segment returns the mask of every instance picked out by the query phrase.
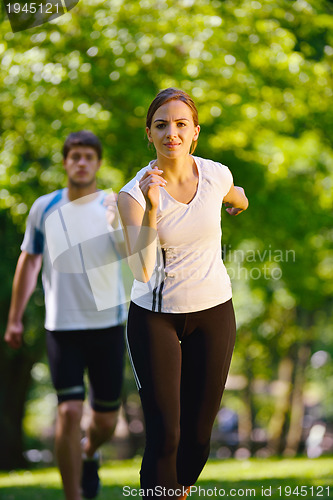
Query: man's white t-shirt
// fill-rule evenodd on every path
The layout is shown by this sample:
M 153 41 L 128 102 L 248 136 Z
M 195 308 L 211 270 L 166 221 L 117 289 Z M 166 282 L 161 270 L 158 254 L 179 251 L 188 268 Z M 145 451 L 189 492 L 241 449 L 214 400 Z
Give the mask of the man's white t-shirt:
M 135 280 L 132 289 L 131 299 L 136 304 L 149 310 L 169 313 L 185 313 L 207 309 L 227 301 L 232 297 L 231 283 L 222 259 L 221 248 L 221 211 L 223 199 L 231 188 L 233 181 L 232 175 L 227 166 L 210 160 L 193 157 L 198 170 L 198 185 L 196 194 L 189 204 L 185 204 L 175 200 L 165 189 L 161 187 L 157 215 L 158 248 L 155 269 L 149 282 L 145 283 Z M 135 177 L 120 190 L 129 194 L 145 209 L 145 199 L 139 185 L 139 180 L 148 168 L 152 168 L 152 163 L 140 170 Z
M 40 197 L 34 203 L 29 213 L 26 230 L 21 250 L 33 254 L 43 254 L 42 280 L 45 296 L 45 307 L 46 311 L 45 328 L 52 331 L 61 330 L 101 329 L 122 323 L 126 319 L 125 295 L 122 280 L 120 258 L 114 242 L 112 227 L 107 224 L 106 215 L 106 207 L 103 203 L 106 195 L 103 190 L 72 202 L 68 198 L 68 190 L 66 188 Z M 117 231 L 121 231 L 120 225 Z

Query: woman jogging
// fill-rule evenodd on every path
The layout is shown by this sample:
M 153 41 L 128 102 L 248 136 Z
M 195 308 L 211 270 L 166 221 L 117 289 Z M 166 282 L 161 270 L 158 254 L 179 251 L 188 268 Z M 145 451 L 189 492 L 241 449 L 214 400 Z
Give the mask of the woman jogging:
M 146 430 L 146 445 L 141 468 L 141 487 L 145 498 L 186 498 L 191 485 L 195 483 L 208 459 L 212 427 L 219 408 L 231 360 L 235 339 L 235 322 L 231 296 L 231 284 L 221 257 L 221 206 L 225 202 L 229 214 L 236 215 L 247 208 L 248 201 L 242 188 L 234 186 L 231 173 L 227 167 L 213 161 L 192 156 L 199 134 L 198 114 L 194 102 L 184 91 L 170 88 L 160 92 L 152 102 L 148 111 L 146 125 L 147 137 L 156 149 L 157 159 L 141 170 L 119 193 L 118 205 L 124 228 L 130 265 L 135 278 L 129 312 L 127 332 L 128 349 L 143 408 Z

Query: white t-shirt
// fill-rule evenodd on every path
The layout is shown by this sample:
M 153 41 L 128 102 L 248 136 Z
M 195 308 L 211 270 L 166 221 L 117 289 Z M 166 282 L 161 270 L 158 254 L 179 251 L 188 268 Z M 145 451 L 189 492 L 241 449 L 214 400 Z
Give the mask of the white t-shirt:
M 134 280 L 131 298 L 134 303 L 146 309 L 169 313 L 185 313 L 208 309 L 229 300 L 232 295 L 230 280 L 222 260 L 221 249 L 221 211 L 223 199 L 231 188 L 233 180 L 232 175 L 228 167 L 213 161 L 193 156 L 199 173 L 197 192 L 190 203 L 185 204 L 175 200 L 165 189 L 161 187 L 157 215 L 158 248 L 155 269 L 149 283 Z M 139 185 L 139 180 L 147 169 L 152 168 L 151 164 L 140 170 L 135 177 L 120 190 L 129 193 L 145 210 L 145 200 Z
M 113 240 L 113 228 L 106 223 L 106 208 L 103 204 L 106 194 L 101 191 L 72 202 L 68 198 L 67 188 L 43 196 L 37 199 L 30 210 L 25 235 L 20 249 L 31 254 L 43 254 L 43 265 L 42 278 L 45 297 L 45 307 L 46 311 L 45 328 L 49 330 L 73 330 L 106 328 L 122 323 L 126 317 L 125 297 L 121 274 L 120 258 Z

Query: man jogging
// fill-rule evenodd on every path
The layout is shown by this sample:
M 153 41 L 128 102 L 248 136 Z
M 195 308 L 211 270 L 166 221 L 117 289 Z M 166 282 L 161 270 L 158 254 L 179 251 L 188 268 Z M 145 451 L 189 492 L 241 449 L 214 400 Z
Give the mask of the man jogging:
M 121 279 L 119 252 L 121 248 L 121 232 L 116 211 L 116 198 L 105 201 L 106 194 L 96 188 L 96 174 L 101 164 L 102 150 L 99 139 L 88 130 L 69 134 L 63 148 L 63 162 L 67 175 L 67 187 L 38 198 L 31 208 L 13 283 L 13 289 L 5 340 L 11 347 L 17 349 L 22 345 L 23 326 L 22 319 L 25 308 L 35 288 L 40 269 L 43 261 L 42 279 L 45 296 L 46 317 L 45 322 L 47 350 L 52 380 L 58 397 L 58 407 L 55 436 L 55 449 L 66 500 L 80 500 L 97 496 L 100 485 L 98 474 L 99 459 L 98 448 L 112 436 L 117 420 L 123 375 L 124 344 L 123 325 L 126 316 L 123 285 Z M 84 375 L 85 368 L 88 372 L 91 418 L 83 441 L 80 426 L 85 396 Z

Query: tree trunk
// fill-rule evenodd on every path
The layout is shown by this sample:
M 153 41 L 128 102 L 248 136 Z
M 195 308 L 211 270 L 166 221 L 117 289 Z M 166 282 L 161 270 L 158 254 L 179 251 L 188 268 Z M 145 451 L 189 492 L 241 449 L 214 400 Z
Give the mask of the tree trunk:
M 9 470 L 27 466 L 23 453 L 23 434 L 22 425 L 25 404 L 31 380 L 30 372 L 34 363 L 40 359 L 44 350 L 44 335 L 40 334 L 42 327 L 45 308 L 37 304 L 38 295 L 34 294 L 25 313 L 24 321 L 26 333 L 26 345 L 17 351 L 13 350 L 6 345 L 3 339 L 9 307 L 12 283 L 22 237 L 7 212 L 0 212 L 0 237 L 2 245 L 2 258 L 0 262 L 0 327 L 2 334 L 0 341 L 0 470 Z
M 31 379 L 30 373 L 33 362 L 29 355 L 27 358 L 23 350 L 17 353 L 10 353 L 10 357 L 4 356 L 7 349 L 3 349 L 1 355 L 1 363 L 0 376 L 1 380 L 0 393 L 0 427 L 1 431 L 0 466 L 0 470 L 8 470 L 25 467 L 26 463 L 23 454 L 23 442 L 22 423 L 24 412 L 24 407 Z
M 239 423 L 238 427 L 239 433 L 240 446 L 249 450 L 251 449 L 251 438 L 253 427 L 253 418 L 251 408 L 251 397 L 249 383 L 243 393 L 243 408 L 239 415 Z
M 310 350 L 309 346 L 301 345 L 298 351 L 297 363 L 293 391 L 292 395 L 291 410 L 290 423 L 286 441 L 286 446 L 284 452 L 284 456 L 295 456 L 298 451 L 302 436 L 304 410 L 303 391 L 305 379 L 305 371 L 310 355 Z
M 290 398 L 292 386 L 292 380 L 294 368 L 294 361 L 289 357 L 280 360 L 278 375 L 278 381 L 275 382 L 275 409 L 268 427 L 268 449 L 273 454 L 278 454 L 282 452 L 283 448 L 283 439 L 284 429 L 290 406 Z
M 250 359 L 247 359 L 247 364 L 246 374 L 247 382 L 242 392 L 242 396 L 243 408 L 239 415 L 239 422 L 238 426 L 240 446 L 249 450 L 252 452 L 251 448 L 254 417 L 254 412 L 252 396 L 252 391 L 253 373 Z

